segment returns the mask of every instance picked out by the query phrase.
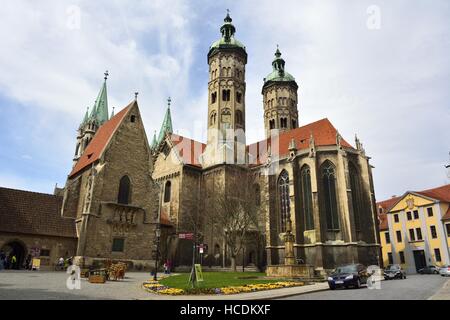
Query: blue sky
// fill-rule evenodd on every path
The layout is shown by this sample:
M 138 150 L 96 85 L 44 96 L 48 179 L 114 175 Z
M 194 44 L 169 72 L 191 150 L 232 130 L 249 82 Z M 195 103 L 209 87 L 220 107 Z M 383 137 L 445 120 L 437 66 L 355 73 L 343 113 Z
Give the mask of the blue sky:
M 206 55 L 210 44 L 220 37 L 219 30 L 228 7 L 237 30 L 236 37 L 245 44 L 249 55 L 246 73 L 247 142 L 254 142 L 264 137 L 261 88 L 263 79 L 270 71 L 276 44 L 280 45 L 287 71 L 294 75 L 299 85 L 299 104 L 300 126 L 327 116 L 346 140 L 353 144 L 356 132 L 371 159 L 377 200 L 381 200 L 408 190 L 419 190 L 449 183 L 444 165 L 449 162 L 450 136 L 448 128 L 450 121 L 450 4 L 447 0 L 421 1 L 363 1 L 283 1 L 283 5 L 273 1 L 77 1 L 30 1 L 4 0 L 0 13 L 0 111 L 0 186 L 51 193 L 56 182 L 62 186 L 71 167 L 77 128 L 87 107 L 93 104 L 102 83 L 104 70 L 109 70 L 108 89 L 109 106 L 120 110 L 133 99 L 135 90 L 139 91 L 139 103 L 149 139 L 162 120 L 168 95 L 172 97 L 172 114 L 175 131 L 202 141 L 206 140 L 206 110 L 208 69 Z

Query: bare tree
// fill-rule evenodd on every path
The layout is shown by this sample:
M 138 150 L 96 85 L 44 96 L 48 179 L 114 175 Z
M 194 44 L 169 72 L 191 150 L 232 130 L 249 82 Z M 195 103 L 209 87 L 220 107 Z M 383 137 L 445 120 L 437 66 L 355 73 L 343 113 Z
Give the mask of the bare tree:
M 240 168 L 236 168 L 234 172 L 226 178 L 223 188 L 218 192 L 216 191 L 212 197 L 210 204 L 213 210 L 209 211 L 212 216 L 208 220 L 212 220 L 216 230 L 223 230 L 223 236 L 229 251 L 231 260 L 231 269 L 236 272 L 236 257 L 242 249 L 246 239 L 250 232 L 258 232 L 258 219 L 259 203 L 258 196 L 259 188 L 255 188 L 256 183 L 256 179 L 253 174 Z

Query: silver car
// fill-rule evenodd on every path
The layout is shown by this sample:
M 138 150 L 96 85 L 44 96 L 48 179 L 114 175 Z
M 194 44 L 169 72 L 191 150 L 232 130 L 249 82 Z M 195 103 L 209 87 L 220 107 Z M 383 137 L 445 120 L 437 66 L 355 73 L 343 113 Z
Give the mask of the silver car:
M 444 265 L 444 266 L 440 268 L 439 273 L 442 276 L 450 276 L 450 265 Z

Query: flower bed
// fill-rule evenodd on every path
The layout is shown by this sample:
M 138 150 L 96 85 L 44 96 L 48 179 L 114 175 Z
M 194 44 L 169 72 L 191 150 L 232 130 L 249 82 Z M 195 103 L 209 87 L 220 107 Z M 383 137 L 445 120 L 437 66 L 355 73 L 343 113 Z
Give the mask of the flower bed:
M 143 284 L 144 288 L 150 292 L 159 294 L 172 295 L 195 294 L 222 294 L 226 295 L 260 291 L 298 286 L 304 286 L 304 282 L 282 281 L 273 283 L 257 284 L 250 284 L 239 286 L 232 286 L 217 288 L 198 288 L 188 289 L 170 288 L 159 283 L 154 281 L 148 281 Z

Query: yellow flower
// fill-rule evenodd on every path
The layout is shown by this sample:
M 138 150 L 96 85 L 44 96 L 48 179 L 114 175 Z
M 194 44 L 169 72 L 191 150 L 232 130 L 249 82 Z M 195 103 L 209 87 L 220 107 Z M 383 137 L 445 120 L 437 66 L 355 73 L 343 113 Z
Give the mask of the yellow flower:
M 183 289 L 173 288 L 170 288 L 166 289 L 160 290 L 157 292 L 161 294 L 174 295 L 179 295 L 184 293 L 184 291 Z

